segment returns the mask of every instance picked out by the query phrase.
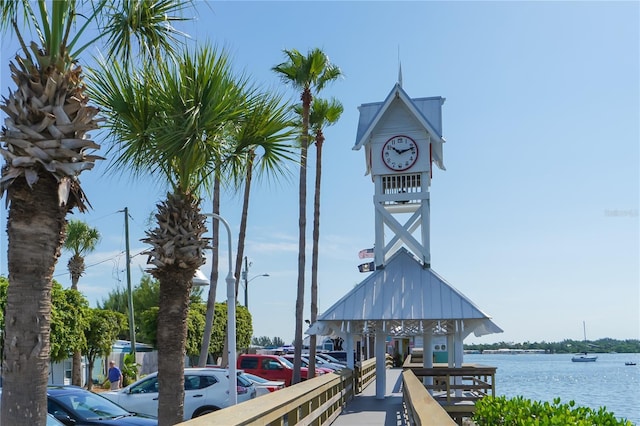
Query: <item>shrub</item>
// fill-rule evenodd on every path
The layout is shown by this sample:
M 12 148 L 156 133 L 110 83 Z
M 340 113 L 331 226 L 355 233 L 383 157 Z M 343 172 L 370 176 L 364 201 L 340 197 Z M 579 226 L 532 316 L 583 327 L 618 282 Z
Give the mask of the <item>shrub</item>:
M 129 353 L 124 356 L 123 361 L 122 371 L 123 377 L 123 388 L 134 382 L 137 378 L 139 365 L 135 361 L 133 354 Z
M 473 421 L 479 426 L 564 426 L 568 425 L 581 426 L 634 426 L 631 422 L 625 419 L 617 419 L 612 412 L 607 411 L 605 406 L 595 410 L 585 407 L 576 406 L 573 400 L 568 403 L 561 403 L 560 398 L 553 399 L 553 403 L 528 400 L 520 396 L 509 399 L 501 395 L 500 397 L 485 397 L 477 402 Z

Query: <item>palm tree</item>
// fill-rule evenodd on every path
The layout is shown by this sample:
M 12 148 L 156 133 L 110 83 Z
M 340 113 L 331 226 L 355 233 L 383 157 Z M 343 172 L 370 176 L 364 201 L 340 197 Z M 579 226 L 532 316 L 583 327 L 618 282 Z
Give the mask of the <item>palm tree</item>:
M 258 143 L 260 141 L 270 141 L 275 144 L 291 139 L 294 130 L 290 115 L 290 109 L 283 104 L 280 96 L 265 93 L 258 96 L 247 116 L 233 136 L 236 141 L 242 141 L 246 144 Z M 243 164 L 238 164 L 238 169 L 244 168 L 244 174 L 234 176 L 238 187 L 244 184 L 243 201 L 234 274 L 236 279 L 236 296 L 237 296 L 245 244 L 251 186 L 253 178 L 254 166 L 258 167 L 261 174 L 267 173 L 275 175 L 282 175 L 287 172 L 281 162 L 277 163 L 272 161 L 272 156 L 268 154 L 260 157 L 256 165 L 256 148 L 251 148 L 247 153 Z
M 306 216 L 307 153 L 309 141 L 309 121 L 310 109 L 313 98 L 313 90 L 319 92 L 329 83 L 340 77 L 341 72 L 338 67 L 330 63 L 328 56 L 320 49 L 316 48 L 309 51 L 306 56 L 294 49 L 284 51 L 287 61 L 279 64 L 271 69 L 280 75 L 284 82 L 290 84 L 296 89 L 301 90 L 302 112 L 302 123 L 300 139 L 301 148 L 300 155 L 299 200 L 299 232 L 298 275 L 295 314 L 296 319 L 294 341 L 294 369 L 292 383 L 298 383 L 301 379 L 301 373 L 302 335 L 305 281 Z
M 244 157 L 235 156 L 235 164 L 227 164 L 226 168 L 230 177 L 235 183 L 238 189 L 244 182 L 243 200 L 234 273 L 236 282 L 235 293 L 237 298 L 245 244 L 248 215 L 249 201 L 257 148 L 260 143 L 265 147 L 276 146 L 290 139 L 293 133 L 293 124 L 290 119 L 290 109 L 282 103 L 281 96 L 265 92 L 255 92 L 246 115 L 238 126 L 234 127 L 230 136 L 237 144 L 250 146 L 257 144 L 247 151 Z M 258 163 L 259 173 L 264 174 L 283 175 L 287 170 L 282 166 L 283 161 L 274 161 L 274 155 L 266 153 Z M 211 329 L 213 325 L 214 305 L 208 302 L 204 337 L 198 365 L 202 368 L 206 361 Z M 228 339 L 223 350 L 222 365 L 228 365 Z M 209 296 L 210 300 L 215 300 L 215 287 L 212 280 Z M 214 202 L 218 200 L 217 207 L 219 211 L 219 185 L 216 191 L 214 187 Z M 216 244 L 220 239 L 214 238 L 214 253 L 218 252 Z
M 68 222 L 66 238 L 64 242 L 63 248 L 72 252 L 72 255 L 67 264 L 71 277 L 72 282 L 71 289 L 77 291 L 79 278 L 85 273 L 85 267 L 84 254 L 89 253 L 94 251 L 100 239 L 100 234 L 98 230 L 79 220 L 73 219 Z M 77 350 L 73 352 L 72 363 L 72 385 L 82 386 L 82 373 L 81 369 L 82 357 L 81 351 Z
M 311 129 L 314 136 L 316 148 L 316 170 L 315 179 L 314 202 L 313 237 L 311 280 L 311 302 L 310 323 L 313 324 L 317 320 L 318 310 L 318 268 L 319 246 L 320 208 L 321 177 L 322 169 L 322 152 L 323 144 L 325 139 L 323 129 L 328 126 L 335 124 L 339 119 L 344 109 L 341 103 L 334 99 L 330 101 L 322 99 L 316 98 L 313 102 L 309 120 Z M 314 377 L 315 373 L 315 364 L 316 346 L 317 336 L 313 333 L 310 337 L 308 377 Z
M 167 61 L 138 73 L 132 73 L 112 64 L 102 63 L 102 72 L 90 76 L 95 85 L 97 103 L 107 110 L 107 127 L 115 143 L 111 149 L 118 153 L 112 167 L 128 166 L 135 176 L 145 173 L 161 174 L 167 179 L 169 190 L 166 196 L 157 206 L 156 227 L 146 233 L 145 243 L 150 245 L 148 263 L 152 265 L 148 272 L 160 281 L 160 297 L 157 334 L 159 385 L 158 417 L 160 425 L 173 425 L 183 420 L 184 378 L 183 374 L 189 295 L 195 270 L 205 263 L 204 251 L 208 248 L 209 240 L 204 237 L 206 217 L 200 212 L 201 195 L 211 190 L 219 164 L 236 164 L 256 142 L 250 144 L 236 143 L 229 137 L 231 129 L 240 124 L 246 115 L 249 89 L 246 78 L 237 78 L 233 75 L 227 53 L 206 45 L 193 52 L 185 51 L 176 62 Z M 259 141 L 260 146 L 271 156 L 288 155 L 286 145 Z
M 156 55 L 157 49 L 170 52 L 174 35 L 178 34 L 171 25 L 175 13 L 184 8 L 184 3 L 165 1 L 151 3 L 133 0 L 97 0 L 83 12 L 76 9 L 75 0 L 45 1 L 0 1 L 0 32 L 13 33 L 20 45 L 20 51 L 10 64 L 11 78 L 18 88 L 2 99 L 1 107 L 7 116 L 0 137 L 3 145 L 0 151 L 5 160 L 0 181 L 0 194 L 6 195 L 10 208 L 7 222 L 9 286 L 7 298 L 3 382 L 1 423 L 44 425 L 47 411 L 46 386 L 48 378 L 52 275 L 60 254 L 65 235 L 67 213 L 76 208 L 83 213 L 89 205 L 78 178 L 83 171 L 92 169 L 99 156 L 90 153 L 100 148 L 90 137 L 87 132 L 98 128 L 97 109 L 90 106 L 82 71 L 79 54 L 86 48 L 102 41 L 112 60 L 128 62 L 132 40 L 137 40 L 141 52 Z M 38 35 L 38 41 L 27 43 L 22 35 L 22 21 L 31 31 L 24 32 Z M 81 35 L 93 25 L 98 27 L 97 36 L 87 42 Z
M 100 232 L 95 228 L 90 227 L 87 223 L 76 219 L 73 219 L 68 222 L 67 229 L 66 238 L 64 242 L 63 248 L 72 252 L 72 255 L 67 264 L 71 277 L 72 283 L 71 288 L 78 291 L 78 283 L 79 279 L 84 273 L 86 269 L 84 259 L 84 255 L 94 251 L 100 239 Z

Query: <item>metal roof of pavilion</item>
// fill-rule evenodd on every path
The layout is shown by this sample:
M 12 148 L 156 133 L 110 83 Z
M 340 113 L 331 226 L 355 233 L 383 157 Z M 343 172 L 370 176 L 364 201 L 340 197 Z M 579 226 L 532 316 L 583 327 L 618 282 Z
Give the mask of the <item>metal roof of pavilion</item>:
M 400 248 L 389 260 L 384 268 L 375 271 L 327 310 L 319 316 L 318 321 L 307 330 L 307 334 L 330 335 L 343 336 L 347 333 L 372 333 L 380 328 L 389 335 L 396 336 L 420 335 L 429 328 L 436 334 L 451 334 L 461 329 L 464 338 L 473 332 L 477 336 L 502 332 L 503 330 L 491 321 L 490 317 L 465 296 L 432 270 L 426 267 L 405 248 Z

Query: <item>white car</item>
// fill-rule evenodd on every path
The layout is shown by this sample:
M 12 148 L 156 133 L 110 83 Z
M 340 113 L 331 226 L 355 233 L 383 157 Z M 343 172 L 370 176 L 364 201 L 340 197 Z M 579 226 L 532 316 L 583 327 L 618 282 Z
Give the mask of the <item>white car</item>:
M 186 368 L 184 375 L 185 396 L 184 403 L 184 420 L 195 418 L 229 406 L 229 397 L 228 393 L 229 385 L 228 370 L 220 368 Z M 100 394 L 130 411 L 154 416 L 158 416 L 158 380 L 155 372 L 122 389 L 100 393 Z M 239 403 L 256 397 L 256 389 L 252 382 L 244 376 L 243 372 L 237 371 L 237 399 Z
M 252 381 L 256 389 L 257 396 L 265 395 L 285 387 L 285 381 L 271 381 L 255 375 L 247 373 L 243 374 L 251 381 Z

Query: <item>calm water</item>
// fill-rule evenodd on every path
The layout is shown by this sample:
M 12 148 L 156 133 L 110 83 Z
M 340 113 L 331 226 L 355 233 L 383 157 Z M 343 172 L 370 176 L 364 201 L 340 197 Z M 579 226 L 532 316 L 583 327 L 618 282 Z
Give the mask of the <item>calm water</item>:
M 498 354 L 472 355 L 464 355 L 464 362 L 475 363 L 497 367 L 496 376 L 496 394 L 511 397 L 520 395 L 528 399 L 551 402 L 555 397 L 560 397 L 563 404 L 573 400 L 579 405 L 596 409 L 603 406 L 620 418 L 625 418 L 640 426 L 640 354 L 598 354 L 597 362 L 581 363 L 571 362 L 571 354 L 520 354 L 516 355 Z M 625 366 L 626 361 L 635 361 L 637 366 Z

